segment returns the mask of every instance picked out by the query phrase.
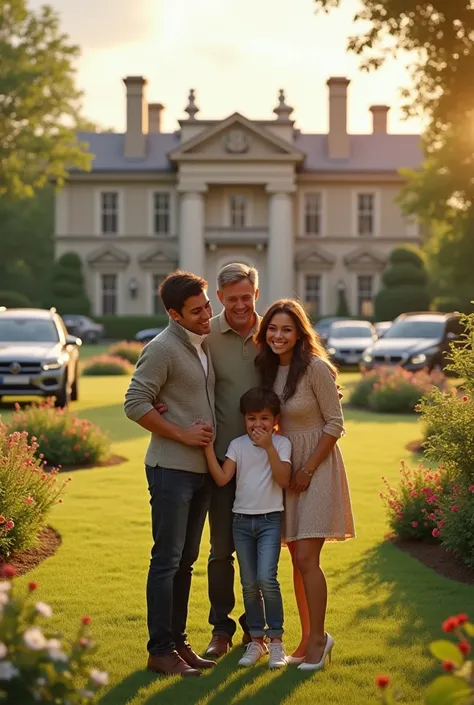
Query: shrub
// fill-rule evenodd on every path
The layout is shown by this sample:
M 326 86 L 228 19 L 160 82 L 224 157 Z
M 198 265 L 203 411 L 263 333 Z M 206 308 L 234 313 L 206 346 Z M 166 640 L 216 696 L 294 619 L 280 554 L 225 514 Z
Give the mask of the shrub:
M 438 530 L 442 545 L 463 560 L 469 567 L 474 569 L 474 483 L 462 478 L 457 482 L 451 483 L 450 490 L 439 498 L 439 511 Z
M 445 619 L 441 626 L 445 633 L 454 635 L 457 639 L 457 643 L 444 639 L 430 643 L 429 648 L 432 655 L 439 661 L 444 674 L 438 676 L 428 687 L 424 701 L 430 705 L 450 705 L 474 702 L 474 682 L 471 677 L 474 672 L 474 660 L 468 658 L 472 651 L 472 640 L 474 636 L 474 624 L 470 623 L 468 615 L 463 613 Z M 393 705 L 400 700 L 400 696 L 392 692 L 390 676 L 380 675 L 376 679 L 376 684 L 381 692 L 380 701 L 385 705 Z
M 122 341 L 111 345 L 108 349 L 108 354 L 112 356 L 116 356 L 126 360 L 135 366 L 143 347 L 142 343 L 134 342 Z
M 0 291 L 0 306 L 4 306 L 8 308 L 24 308 L 30 306 L 31 304 L 28 298 L 24 294 L 14 291 Z
M 85 363 L 81 374 L 89 376 L 116 375 L 127 375 L 132 374 L 134 367 L 129 361 L 117 356 L 107 355 L 100 355 L 89 358 Z
M 163 327 L 168 326 L 168 316 L 166 315 L 142 316 L 96 316 L 95 319 L 98 323 L 103 323 L 105 330 L 105 338 L 113 340 L 133 340 L 136 333 L 143 329 Z
M 108 436 L 91 422 L 77 418 L 70 410 L 54 408 L 54 401 L 50 399 L 40 404 L 21 409 L 18 405 L 7 427 L 10 432 L 16 431 L 27 432 L 31 437 L 35 437 L 38 445 L 37 451 L 44 459 L 48 465 L 61 466 L 92 464 L 106 459 L 110 452 L 110 442 Z
M 61 634 L 38 626 L 39 618 L 48 619 L 52 614 L 52 609 L 47 603 L 40 601 L 32 604 L 31 595 L 39 588 L 35 582 L 30 582 L 26 593 L 22 593 L 10 580 L 15 574 L 14 567 L 6 565 L 2 574 L 9 582 L 0 582 L 0 697 L 13 705 L 82 705 L 96 702 L 96 695 L 101 687 L 109 683 L 108 673 L 94 669 L 88 667 L 89 656 L 96 652 L 96 647 L 89 635 L 90 617 L 82 616 L 76 638 L 71 643 L 64 640 Z
M 431 310 L 438 312 L 452 313 L 453 312 L 460 311 L 462 307 L 462 304 L 460 299 L 454 296 L 440 296 L 433 299 L 431 306 Z
M 438 536 L 439 532 L 440 510 L 438 504 L 440 499 L 448 489 L 450 479 L 443 469 L 439 468 L 435 471 L 419 466 L 415 469 L 410 468 L 402 461 L 400 470 L 401 476 L 398 488 L 393 488 L 385 478 L 386 491 L 379 494 L 387 509 L 389 526 L 394 536 L 401 539 L 416 540 L 431 539 Z
M 426 283 L 428 279 L 421 252 L 415 248 L 407 246 L 397 248 L 392 251 L 389 258 L 389 265 L 382 275 L 383 286 L 377 295 L 375 301 L 375 315 L 377 320 L 392 320 L 402 313 L 410 311 L 428 310 L 431 299 Z
M 37 454 L 39 446 L 33 438 L 28 443 L 28 433 L 10 432 L 7 427 L 0 423 L 0 556 L 5 557 L 14 551 L 24 550 L 34 544 L 39 533 L 44 526 L 53 505 L 58 502 L 67 482 L 57 485 L 56 471 L 46 472 L 43 466 L 44 462 Z
M 53 305 L 57 308 L 60 313 L 81 314 L 88 315 L 90 311 L 90 303 L 85 292 L 85 287 L 82 269 L 82 260 L 75 252 L 67 252 L 60 256 L 58 260 L 54 263 L 52 273 L 52 295 Z
M 442 373 L 435 371 L 429 373 L 423 370 L 415 373 L 406 370 L 400 367 L 380 367 L 368 372 L 364 373 L 354 390 L 351 397 L 351 403 L 356 406 L 369 409 L 381 413 L 407 413 L 415 411 L 418 403 L 422 397 L 430 391 L 433 385 L 441 389 L 446 389 L 446 379 Z

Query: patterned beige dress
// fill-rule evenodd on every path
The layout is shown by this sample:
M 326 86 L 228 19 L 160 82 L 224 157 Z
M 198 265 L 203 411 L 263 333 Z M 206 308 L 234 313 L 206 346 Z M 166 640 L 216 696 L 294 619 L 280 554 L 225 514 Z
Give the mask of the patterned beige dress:
M 287 402 L 283 402 L 283 391 L 290 366 L 280 366 L 275 380 L 274 389 L 282 401 L 280 425 L 281 433 L 289 438 L 292 444 L 292 474 L 301 469 L 315 449 L 323 432 L 339 438 L 344 434 L 342 410 L 335 381 L 326 362 L 315 356 L 297 386 L 296 392 Z M 336 444 L 330 454 L 317 469 L 306 491 L 299 493 L 286 489 L 283 535 L 287 542 L 310 538 L 322 538 L 339 541 L 355 537 L 355 531 L 348 482 L 341 452 Z

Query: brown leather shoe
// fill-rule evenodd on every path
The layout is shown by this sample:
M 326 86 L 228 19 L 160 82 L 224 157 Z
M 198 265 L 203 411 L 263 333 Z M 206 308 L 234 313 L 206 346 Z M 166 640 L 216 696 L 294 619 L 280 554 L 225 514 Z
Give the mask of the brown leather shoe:
M 228 636 L 224 635 L 217 634 L 213 636 L 208 647 L 205 652 L 205 656 L 217 659 L 227 654 L 232 646 L 232 641 Z
M 148 659 L 147 668 L 155 673 L 167 675 L 179 675 L 184 677 L 201 675 L 200 671 L 193 668 L 185 661 L 180 656 L 177 651 L 173 651 L 172 653 L 161 656 L 152 655 L 150 654 Z
M 202 658 L 197 654 L 196 654 L 188 643 L 184 643 L 183 647 L 177 648 L 177 652 L 180 657 L 193 669 L 207 669 L 215 667 L 215 662 L 211 660 L 207 660 Z

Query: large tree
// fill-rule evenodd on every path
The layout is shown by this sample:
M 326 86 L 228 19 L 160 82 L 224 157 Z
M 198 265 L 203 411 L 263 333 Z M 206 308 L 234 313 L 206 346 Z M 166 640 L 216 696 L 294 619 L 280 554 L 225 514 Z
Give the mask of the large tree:
M 406 174 L 408 182 L 400 198 L 405 211 L 416 215 L 427 224 L 438 242 L 429 244 L 428 253 L 434 269 L 442 267 L 441 258 L 450 257 L 448 273 L 445 269 L 443 288 L 446 293 L 456 293 L 462 298 L 472 279 L 472 274 L 467 279 L 466 267 L 459 269 L 468 256 L 471 262 L 474 257 L 473 211 L 474 207 L 474 93 L 472 86 L 474 71 L 474 9 L 472 0 L 433 0 L 426 2 L 415 0 L 361 0 L 361 8 L 354 17 L 356 34 L 348 39 L 348 48 L 360 56 L 362 70 L 378 69 L 390 56 L 406 62 L 411 78 L 411 86 L 402 91 L 405 100 L 404 109 L 406 115 L 422 117 L 426 125 L 423 141 L 425 161 L 420 170 Z M 327 11 L 344 4 L 348 0 L 315 0 L 317 9 Z
M 26 0 L 0 0 L 0 197 L 14 198 L 32 195 L 50 180 L 61 186 L 70 167 L 88 169 L 90 161 L 83 148 L 77 141 L 75 130 L 81 103 L 81 93 L 75 88 L 75 62 L 79 54 L 79 48 L 69 42 L 69 38 L 61 32 L 58 14 L 46 5 L 35 11 L 28 8 Z

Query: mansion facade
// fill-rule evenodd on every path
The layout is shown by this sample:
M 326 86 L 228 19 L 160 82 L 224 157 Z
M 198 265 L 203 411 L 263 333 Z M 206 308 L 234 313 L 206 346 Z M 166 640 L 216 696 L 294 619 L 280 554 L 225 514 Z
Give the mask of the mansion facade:
M 382 272 L 393 247 L 406 243 L 419 244 L 418 223 L 407 221 L 396 201 L 403 179 L 398 170 L 419 167 L 422 157 L 419 135 L 387 134 L 387 106 L 372 105 L 373 127 L 372 134 L 347 134 L 347 79 L 338 77 L 328 79 L 329 134 L 304 134 L 296 128 L 282 90 L 272 120 L 250 120 L 237 112 L 223 120 L 199 120 L 194 90 L 190 92 L 188 105 L 175 133 L 163 133 L 161 127 L 162 104 L 146 102 L 146 80 L 138 75 L 125 78 L 127 126 L 125 134 L 105 133 L 81 133 L 79 137 L 93 156 L 91 172 L 71 171 L 67 183 L 56 199 L 55 234 L 56 258 L 66 252 L 75 251 L 83 261 L 87 291 L 94 315 L 142 315 L 163 313 L 157 289 L 164 276 L 178 267 L 202 275 L 209 281 L 209 295 L 217 313 L 215 286 L 218 271 L 227 263 L 238 261 L 257 267 L 260 274 L 260 311 L 276 298 L 297 296 L 315 316 L 334 315 L 341 290 L 345 292 L 351 315 L 370 315 Z

